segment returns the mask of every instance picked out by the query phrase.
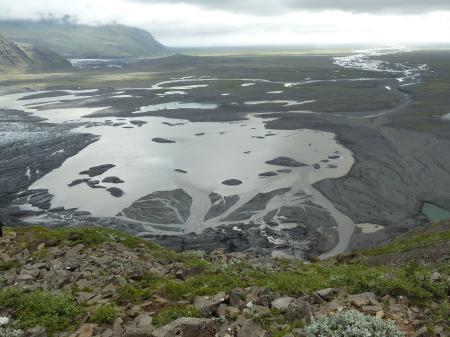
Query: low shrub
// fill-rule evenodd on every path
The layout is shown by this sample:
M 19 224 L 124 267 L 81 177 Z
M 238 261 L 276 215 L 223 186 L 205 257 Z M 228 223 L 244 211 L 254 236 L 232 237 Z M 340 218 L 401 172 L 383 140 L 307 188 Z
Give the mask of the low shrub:
M 379 318 L 365 315 L 355 311 L 347 311 L 333 315 L 324 316 L 312 322 L 305 330 L 307 337 L 360 337 L 364 336 L 371 337 L 401 337 L 404 335 L 389 321 L 385 321 Z

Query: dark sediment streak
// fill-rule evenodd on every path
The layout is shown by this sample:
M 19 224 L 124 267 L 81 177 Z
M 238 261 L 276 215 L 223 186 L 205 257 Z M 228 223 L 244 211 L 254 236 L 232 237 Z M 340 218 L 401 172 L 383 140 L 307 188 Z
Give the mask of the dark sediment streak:
M 75 125 L 42 123 L 43 119 L 33 116 L 26 112 L 15 110 L 0 109 L 0 133 L 4 133 L 0 140 L 0 217 L 9 218 L 21 213 L 17 208 L 8 207 L 20 191 L 26 190 L 33 183 L 61 165 L 66 159 L 73 156 L 90 144 L 98 139 L 95 135 L 87 134 L 81 134 L 69 132 Z

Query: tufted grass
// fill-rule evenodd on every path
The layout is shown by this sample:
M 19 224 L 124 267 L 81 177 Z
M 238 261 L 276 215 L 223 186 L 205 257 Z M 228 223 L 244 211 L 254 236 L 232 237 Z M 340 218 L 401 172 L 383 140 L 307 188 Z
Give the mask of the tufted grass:
M 29 292 L 16 288 L 11 288 L 0 290 L 0 309 L 9 312 L 16 321 L 13 327 L 24 330 L 39 325 L 45 327 L 49 336 L 60 331 L 69 331 L 73 329 L 77 323 L 80 316 L 83 312 L 82 308 L 78 306 L 73 298 L 68 294 L 38 290 Z

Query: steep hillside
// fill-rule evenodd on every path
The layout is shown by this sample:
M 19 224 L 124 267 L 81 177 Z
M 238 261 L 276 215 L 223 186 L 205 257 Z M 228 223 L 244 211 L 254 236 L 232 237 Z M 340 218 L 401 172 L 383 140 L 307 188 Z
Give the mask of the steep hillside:
M 362 251 L 308 264 L 301 261 L 259 257 L 253 253 L 224 254 L 221 250 L 207 255 L 199 253 L 175 253 L 143 240 L 113 230 L 96 227 L 73 227 L 57 229 L 48 229 L 40 227 L 22 228 L 6 228 L 4 237 L 0 239 L 0 335 L 20 337 L 38 336 L 81 337 L 105 336 L 116 337 L 268 337 L 371 336 L 398 337 L 397 329 L 406 333 L 404 337 L 449 336 L 450 255 L 450 222 L 447 221 L 421 229 L 378 249 Z M 333 321 L 335 317 L 343 322 L 344 333 L 327 334 L 320 317 Z M 347 323 L 352 325 L 352 334 L 348 333 Z
M 121 25 L 90 26 L 74 24 L 51 20 L 37 22 L 29 21 L 0 21 L 0 33 L 9 38 L 15 41 L 29 43 L 33 45 L 46 47 L 59 53 L 69 58 L 121 58 L 144 57 L 151 57 L 164 55 L 168 53 L 167 49 L 161 44 L 149 33 L 143 30 L 137 28 Z
M 0 36 L 0 72 L 10 72 L 23 71 L 31 65 L 31 61 L 28 57 L 26 53 L 16 44 L 9 40 L 5 38 Z
M 30 45 L 16 43 L 0 35 L 0 73 L 10 73 L 34 71 L 54 71 L 67 69 L 71 68 L 70 62 L 58 54 L 44 47 L 37 47 Z

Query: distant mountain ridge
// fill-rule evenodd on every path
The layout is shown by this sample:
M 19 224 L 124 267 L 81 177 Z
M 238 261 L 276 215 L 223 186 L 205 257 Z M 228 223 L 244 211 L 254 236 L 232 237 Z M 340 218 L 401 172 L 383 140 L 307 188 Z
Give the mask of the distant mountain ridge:
M 18 73 L 38 71 L 54 71 L 71 69 L 71 65 L 70 62 L 60 55 L 44 47 L 38 47 L 26 44 L 18 43 L 12 41 L 0 35 L 0 73 Z
M 139 58 L 163 56 L 169 54 L 168 49 L 154 38 L 151 34 L 144 30 L 138 28 L 122 25 L 115 24 L 99 26 L 80 25 L 73 23 L 55 20 L 30 21 L 26 20 L 11 20 L 7 21 L 0 21 L 0 34 L 12 40 L 48 48 L 68 58 Z

